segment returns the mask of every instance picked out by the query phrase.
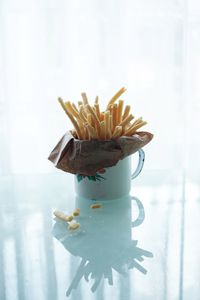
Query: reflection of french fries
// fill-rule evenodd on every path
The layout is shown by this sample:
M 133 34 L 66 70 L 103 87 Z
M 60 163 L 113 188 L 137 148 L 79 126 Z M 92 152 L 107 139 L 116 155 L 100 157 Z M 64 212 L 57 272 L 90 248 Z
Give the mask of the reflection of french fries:
M 74 127 L 74 130 L 70 130 L 75 138 L 89 140 L 98 139 L 103 140 L 116 139 L 122 136 L 131 136 L 136 133 L 138 129 L 147 124 L 142 118 L 137 119 L 132 123 L 131 123 L 134 117 L 130 112 L 130 105 L 126 105 L 123 112 L 124 100 L 119 100 L 117 105 L 116 101 L 120 98 L 119 97 L 127 90 L 123 87 L 114 95 L 108 103 L 106 111 L 100 111 L 99 99 L 96 95 L 94 106 L 90 106 L 86 93 L 81 93 L 82 101 L 78 101 L 78 107 L 73 103 L 69 101 L 65 102 L 59 97 L 58 100 L 63 109 L 71 121 Z

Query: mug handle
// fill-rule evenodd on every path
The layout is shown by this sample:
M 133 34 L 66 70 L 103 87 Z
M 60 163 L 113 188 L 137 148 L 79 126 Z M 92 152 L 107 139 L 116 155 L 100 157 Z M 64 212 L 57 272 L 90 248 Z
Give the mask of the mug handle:
M 138 150 L 139 155 L 139 159 L 137 167 L 135 171 L 131 176 L 131 178 L 132 180 L 137 177 L 140 173 L 142 171 L 145 159 L 145 152 L 141 149 Z

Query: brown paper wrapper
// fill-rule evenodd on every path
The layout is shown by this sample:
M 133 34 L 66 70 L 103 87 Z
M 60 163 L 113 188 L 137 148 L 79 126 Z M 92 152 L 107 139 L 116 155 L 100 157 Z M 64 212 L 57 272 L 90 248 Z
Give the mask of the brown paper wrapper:
M 98 170 L 116 165 L 118 161 L 136 152 L 143 147 L 152 140 L 153 136 L 150 132 L 137 132 L 137 133 L 130 137 L 123 136 L 117 139 L 113 140 L 108 140 L 104 141 L 94 140 L 90 141 L 86 140 L 79 140 L 74 138 L 71 132 L 67 132 L 58 143 L 50 154 L 48 158 L 57 168 L 69 173 L 76 174 L 80 174 L 88 176 L 94 176 Z

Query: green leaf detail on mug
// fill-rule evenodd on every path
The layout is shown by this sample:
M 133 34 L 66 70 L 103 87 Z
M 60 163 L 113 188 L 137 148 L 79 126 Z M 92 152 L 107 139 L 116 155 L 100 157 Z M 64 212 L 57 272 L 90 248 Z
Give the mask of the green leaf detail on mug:
M 79 174 L 76 175 L 78 182 L 82 181 L 83 179 L 87 177 L 89 180 L 94 181 L 101 181 L 106 179 L 106 178 L 97 173 L 93 176 L 87 176 Z

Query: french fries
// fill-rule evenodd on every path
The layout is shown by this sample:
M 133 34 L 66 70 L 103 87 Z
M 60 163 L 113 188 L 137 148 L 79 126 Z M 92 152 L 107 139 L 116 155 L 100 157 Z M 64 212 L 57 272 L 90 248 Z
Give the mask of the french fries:
M 117 117 L 117 122 L 120 123 L 121 123 L 122 119 L 122 113 L 124 101 L 123 100 L 119 100 L 118 108 Z
M 110 106 L 113 104 L 115 104 L 113 103 L 117 101 L 116 100 L 127 90 L 123 87 L 112 97 L 107 106 L 107 110 L 109 107 Z
M 130 107 L 131 109 L 130 105 L 126 105 L 122 119 L 123 120 L 128 116 L 130 112 Z
M 74 127 L 71 131 L 74 137 L 83 140 L 105 140 L 116 139 L 122 136 L 131 136 L 136 133 L 138 129 L 147 124 L 141 117 L 133 121 L 134 117 L 130 112 L 132 106 L 128 105 L 124 106 L 124 100 L 118 100 L 120 97 L 126 90 L 123 86 L 110 100 L 105 111 L 101 111 L 98 96 L 95 97 L 94 105 L 90 105 L 86 93 L 81 93 L 82 101 L 78 101 L 78 105 L 69 101 L 65 102 L 59 96 L 58 101 L 72 123 Z
M 106 132 L 105 121 L 101 121 L 100 126 L 101 130 L 100 128 L 100 139 L 102 140 L 106 140 Z

